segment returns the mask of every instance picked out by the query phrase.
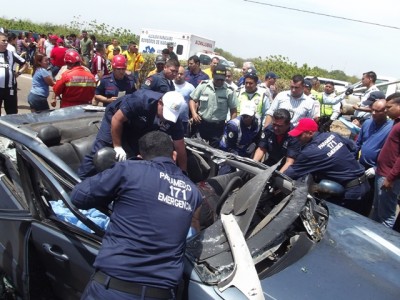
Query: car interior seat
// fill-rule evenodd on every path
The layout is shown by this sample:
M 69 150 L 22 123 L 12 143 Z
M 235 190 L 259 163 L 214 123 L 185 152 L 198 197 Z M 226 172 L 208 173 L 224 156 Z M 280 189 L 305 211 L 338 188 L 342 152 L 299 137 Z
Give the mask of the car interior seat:
M 81 163 L 81 160 L 71 143 L 61 143 L 61 134 L 60 130 L 56 127 L 52 125 L 47 125 L 39 129 L 37 137 L 41 139 L 46 146 L 55 154 L 65 162 L 66 164 L 70 166 L 72 170 L 77 171 Z

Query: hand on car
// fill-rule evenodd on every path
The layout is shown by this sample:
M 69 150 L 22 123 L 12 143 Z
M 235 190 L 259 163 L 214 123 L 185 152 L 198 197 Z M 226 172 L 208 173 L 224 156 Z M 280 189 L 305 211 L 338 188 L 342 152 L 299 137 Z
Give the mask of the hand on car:
M 116 156 L 115 156 L 118 161 L 122 161 L 126 160 L 126 153 L 122 147 L 118 146 L 119 147 L 114 147 L 115 153 L 116 151 Z

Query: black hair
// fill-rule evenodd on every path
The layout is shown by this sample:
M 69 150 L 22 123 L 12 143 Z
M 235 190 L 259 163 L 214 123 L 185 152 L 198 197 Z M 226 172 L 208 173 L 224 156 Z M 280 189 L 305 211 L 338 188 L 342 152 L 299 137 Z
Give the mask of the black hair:
M 301 82 L 303 86 L 304 84 L 304 77 L 301 75 L 295 75 L 292 77 L 292 81 L 295 83 Z
M 166 62 L 165 66 L 168 67 L 173 66 L 179 68 L 180 66 L 180 64 L 178 60 L 174 59 L 170 59 Z
M 291 115 L 289 111 L 286 109 L 278 109 L 274 111 L 273 116 L 274 119 L 283 119 L 286 124 L 289 124 L 291 119 Z
M 325 85 L 329 84 L 330 85 L 335 86 L 333 81 L 327 81 L 326 80 Z
M 400 104 L 400 92 L 396 92 L 390 95 L 386 98 L 386 101 L 391 101 L 395 104 Z
M 375 72 L 372 71 L 368 71 L 370 72 L 366 72 L 362 74 L 368 77 L 375 83 L 377 78 L 377 76 Z
M 161 131 L 153 131 L 146 134 L 139 139 L 139 152 L 144 160 L 150 160 L 156 157 L 166 157 L 171 158 L 174 149 L 173 142 L 169 135 Z
M 102 43 L 98 43 L 95 47 L 96 51 L 102 51 L 100 50 L 104 49 L 104 44 Z
M 200 60 L 198 56 L 196 55 L 192 55 L 194 56 L 189 57 L 188 61 L 193 60 L 195 64 L 196 62 L 196 64 L 199 63 L 200 65 Z

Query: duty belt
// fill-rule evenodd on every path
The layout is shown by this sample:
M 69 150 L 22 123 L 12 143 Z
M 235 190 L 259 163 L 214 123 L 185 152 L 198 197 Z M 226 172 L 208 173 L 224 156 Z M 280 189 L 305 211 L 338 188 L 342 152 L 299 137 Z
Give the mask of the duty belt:
M 107 288 L 112 289 L 131 294 L 141 296 L 144 290 L 144 297 L 147 297 L 161 299 L 171 299 L 175 298 L 174 296 L 173 289 L 165 289 L 147 286 L 137 283 L 118 279 L 110 276 L 100 271 L 96 271 L 93 277 L 93 280 L 101 284 Z
M 352 180 L 346 184 L 345 188 L 351 188 L 358 185 L 362 184 L 367 178 L 365 174 L 363 174 L 363 175 L 353 180 Z

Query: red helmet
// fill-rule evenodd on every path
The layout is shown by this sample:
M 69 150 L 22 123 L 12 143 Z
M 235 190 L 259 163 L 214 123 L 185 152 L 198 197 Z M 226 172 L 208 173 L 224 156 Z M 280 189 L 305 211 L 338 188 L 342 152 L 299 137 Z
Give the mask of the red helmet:
M 115 55 L 112 60 L 112 68 L 126 68 L 127 64 L 127 63 L 126 59 L 124 55 Z
M 81 61 L 81 59 L 79 53 L 75 50 L 73 49 L 69 49 L 71 50 L 66 51 L 64 58 L 65 63 L 76 63 Z

